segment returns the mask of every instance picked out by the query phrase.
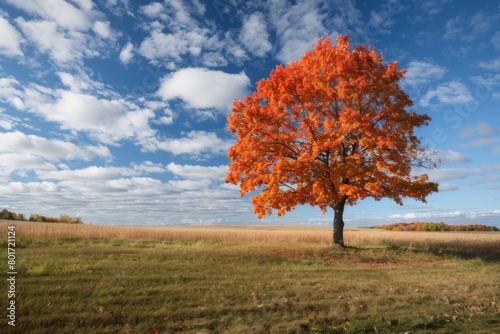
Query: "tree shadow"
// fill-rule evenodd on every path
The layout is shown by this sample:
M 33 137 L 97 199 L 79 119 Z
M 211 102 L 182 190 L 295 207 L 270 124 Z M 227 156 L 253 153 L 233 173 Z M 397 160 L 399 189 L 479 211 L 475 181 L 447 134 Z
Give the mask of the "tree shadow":
M 468 260 L 475 259 L 480 259 L 486 262 L 500 262 L 500 243 L 497 250 L 481 250 L 473 249 L 469 250 L 465 249 L 454 249 L 430 248 L 426 251 L 440 257 L 450 256 L 454 256 L 459 258 Z
M 442 245 L 435 244 L 430 246 L 428 245 L 424 247 L 400 246 L 391 244 L 385 249 L 394 250 L 402 250 L 423 253 L 429 253 L 442 258 L 451 256 L 466 260 L 479 259 L 486 262 L 500 262 L 500 241 L 498 246 L 478 247 L 460 247 L 456 246 L 452 247 L 448 244 Z
M 356 246 L 346 246 L 342 249 L 334 248 L 337 252 L 341 252 L 345 254 L 361 252 L 378 248 L 383 249 L 397 253 L 404 252 L 410 252 L 418 254 L 431 254 L 441 258 L 450 257 L 455 257 L 460 259 L 469 260 L 478 259 L 487 262 L 500 262 L 500 241 L 498 247 L 493 246 L 485 247 L 471 247 L 467 248 L 463 247 L 450 247 L 450 245 L 438 245 L 436 244 L 431 246 L 427 245 L 425 247 L 421 246 L 414 246 L 391 244 L 385 244 L 385 246 L 374 246 L 370 247 Z

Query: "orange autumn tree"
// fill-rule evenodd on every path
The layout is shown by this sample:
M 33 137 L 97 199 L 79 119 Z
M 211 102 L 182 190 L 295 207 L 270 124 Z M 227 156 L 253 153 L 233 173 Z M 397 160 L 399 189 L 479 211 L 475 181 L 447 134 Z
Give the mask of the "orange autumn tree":
M 251 197 L 255 213 L 260 219 L 276 210 L 278 215 L 283 215 L 300 204 L 316 205 L 325 213 L 328 207 L 334 210 L 333 243 L 343 247 L 343 216 L 345 204 L 353 205 L 357 200 L 372 197 L 377 200 L 387 197 L 402 205 L 402 197 L 410 197 L 424 202 L 427 195 L 438 190 L 438 185 L 428 181 L 427 175 L 411 176 L 412 166 L 431 167 L 432 163 L 420 141 L 414 134 L 414 129 L 428 124 L 430 117 L 406 110 L 414 104 L 398 84 L 406 71 L 397 69 L 396 61 L 384 66 L 382 57 L 371 47 L 359 46 L 350 51 L 347 35 L 337 37 L 337 45 L 332 46 L 328 37 L 319 40 L 314 50 L 305 53 L 298 62 L 291 62 L 285 67 L 279 65 L 270 74 L 269 78 L 260 80 L 251 96 L 235 101 L 228 119 L 228 129 L 237 135 L 237 142 L 227 151 L 230 162 L 226 182 L 240 185 L 240 196 L 258 190 L 262 191 Z

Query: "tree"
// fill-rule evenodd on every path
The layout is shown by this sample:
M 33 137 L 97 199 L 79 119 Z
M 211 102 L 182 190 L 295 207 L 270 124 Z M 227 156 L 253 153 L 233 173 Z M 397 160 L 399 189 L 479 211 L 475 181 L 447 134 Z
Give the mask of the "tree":
M 30 216 L 29 221 L 40 222 L 46 222 L 46 217 L 43 216 L 36 213 L 31 213 Z
M 433 167 L 430 157 L 413 130 L 428 124 L 430 116 L 405 110 L 413 104 L 408 95 L 401 89 L 399 82 L 406 71 L 397 69 L 396 61 L 384 66 L 382 57 L 371 47 L 359 46 L 350 51 L 347 35 L 337 37 L 337 45 L 331 46 L 329 36 L 319 40 L 314 50 L 305 53 L 298 62 L 291 62 L 286 66 L 279 65 L 270 73 L 269 78 L 260 80 L 252 94 L 234 102 L 231 113 L 227 118 L 229 131 L 236 134 L 237 142 L 227 151 L 230 162 L 226 182 L 240 185 L 240 196 L 262 189 L 251 198 L 255 213 L 260 219 L 276 210 L 278 215 L 283 215 L 301 204 L 317 205 L 324 214 L 329 207 L 334 210 L 333 231 L 333 243 L 343 247 L 343 216 L 345 204 L 352 205 L 360 199 L 371 197 L 375 199 L 390 198 L 402 206 L 402 198 L 409 197 L 424 202 L 429 194 L 438 190 L 438 184 L 428 181 L 427 175 L 411 176 L 412 166 Z
M 0 219 L 9 220 L 15 220 L 15 218 L 14 214 L 6 209 L 3 209 L 0 213 Z
M 61 214 L 59 220 L 62 223 L 73 223 L 73 220 L 69 215 L 65 214 Z

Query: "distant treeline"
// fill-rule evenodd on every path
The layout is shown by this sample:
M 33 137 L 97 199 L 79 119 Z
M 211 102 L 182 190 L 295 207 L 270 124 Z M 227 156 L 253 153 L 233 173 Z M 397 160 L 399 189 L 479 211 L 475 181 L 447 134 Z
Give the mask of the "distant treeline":
M 498 227 L 492 226 L 487 226 L 479 224 L 473 225 L 449 225 L 442 222 L 438 223 L 428 222 L 412 222 L 410 223 L 398 223 L 376 227 L 377 228 L 394 231 L 499 231 Z
M 82 218 L 73 218 L 66 214 L 61 214 L 60 217 L 43 216 L 36 213 L 32 213 L 28 219 L 21 213 L 12 212 L 5 209 L 0 212 L 0 219 L 7 220 L 27 221 L 40 222 L 56 223 L 77 224 L 83 224 Z

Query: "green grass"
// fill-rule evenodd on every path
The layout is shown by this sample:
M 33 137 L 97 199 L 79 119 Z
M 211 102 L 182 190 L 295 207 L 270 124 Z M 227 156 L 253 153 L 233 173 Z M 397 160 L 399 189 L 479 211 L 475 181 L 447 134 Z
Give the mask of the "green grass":
M 324 245 L 293 243 L 223 242 L 203 241 L 163 242 L 69 239 L 20 239 L 17 245 L 17 269 L 16 296 L 17 314 L 16 333 L 152 333 L 152 327 L 159 333 L 423 333 L 500 333 L 500 259 L 465 258 L 459 256 L 407 250 L 396 246 L 334 249 Z M 5 318 L 1 324 L 2 332 L 13 332 Z M 6 259 L 6 244 L 2 240 L 2 258 Z M 1 306 L 6 309 L 8 300 L 4 296 Z

